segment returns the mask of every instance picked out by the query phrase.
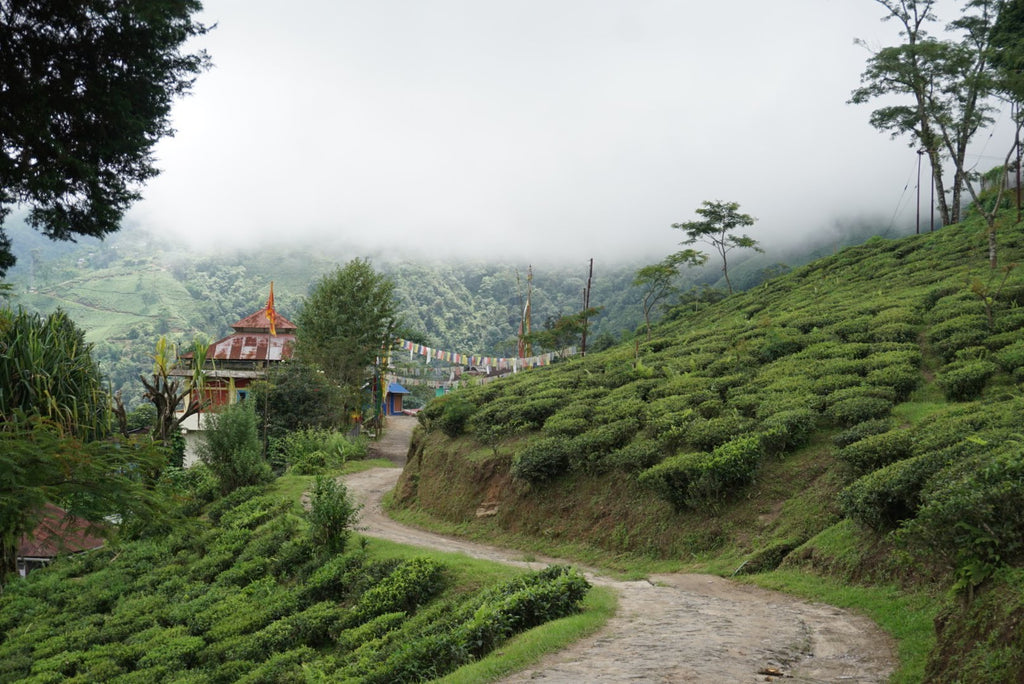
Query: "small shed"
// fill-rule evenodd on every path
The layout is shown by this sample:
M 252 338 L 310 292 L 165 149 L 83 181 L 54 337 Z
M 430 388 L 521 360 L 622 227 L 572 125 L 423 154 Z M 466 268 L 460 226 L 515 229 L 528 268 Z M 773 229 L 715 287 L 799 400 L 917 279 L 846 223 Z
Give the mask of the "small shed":
M 389 382 L 385 398 L 384 411 L 386 415 L 401 415 L 403 411 L 403 396 L 412 393 L 396 382 Z

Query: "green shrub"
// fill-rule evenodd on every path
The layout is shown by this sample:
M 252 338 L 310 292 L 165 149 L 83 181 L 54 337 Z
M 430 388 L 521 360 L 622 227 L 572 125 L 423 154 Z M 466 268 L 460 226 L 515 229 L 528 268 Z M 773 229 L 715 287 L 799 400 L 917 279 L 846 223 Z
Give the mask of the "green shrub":
M 839 496 L 839 503 L 844 514 L 860 524 L 879 532 L 889 531 L 915 516 L 921 503 L 921 491 L 925 483 L 949 462 L 950 454 L 947 450 L 923 454 L 895 462 L 862 477 L 846 488 Z
M 663 459 L 665 453 L 657 441 L 638 434 L 630 443 L 614 451 L 606 457 L 605 461 L 609 467 L 628 473 L 638 473 L 655 465 Z
M 969 401 L 979 396 L 990 378 L 999 369 L 994 362 L 983 360 L 965 362 L 949 366 L 940 375 L 939 382 L 947 399 L 954 401 Z
M 442 409 L 436 421 L 438 426 L 447 437 L 455 438 L 462 434 L 468 422 L 476 412 L 477 408 L 473 403 L 457 394 L 451 394 L 432 401 L 428 406 L 436 404 Z
M 568 446 L 570 467 L 585 471 L 600 467 L 601 462 L 605 456 L 629 442 L 637 432 L 639 428 L 639 422 L 633 418 L 627 418 L 602 425 L 596 425 L 589 430 L 571 440 Z
M 762 420 L 760 428 L 760 435 L 762 446 L 766 452 L 777 455 L 804 446 L 817 425 L 819 414 L 811 409 L 804 408 L 782 411 Z
M 402 562 L 388 575 L 363 592 L 353 609 L 347 626 L 361 623 L 383 614 L 400 611 L 410 613 L 440 593 L 445 583 L 445 568 L 441 563 L 427 558 L 415 558 Z
M 262 485 L 252 485 L 250 486 L 238 488 L 227 495 L 215 501 L 207 510 L 207 516 L 212 523 L 216 525 L 220 523 L 222 515 L 241 504 L 253 498 L 261 495 L 267 489 Z
M 892 422 L 890 418 L 868 420 L 854 425 L 842 431 L 833 438 L 833 444 L 840 449 L 872 435 L 877 435 L 888 431 L 892 429 Z
M 1024 473 L 1024 448 L 1019 434 L 994 451 L 984 452 L 972 457 L 957 461 L 927 482 L 922 492 L 922 502 L 916 518 L 907 524 L 907 535 L 929 551 L 944 558 L 958 570 L 958 584 L 967 588 L 976 586 L 1003 564 L 1018 565 L 1024 558 Z
M 685 433 L 687 442 L 694 448 L 704 451 L 709 451 L 732 440 L 738 436 L 747 433 L 755 426 L 755 422 L 741 416 L 733 414 L 705 420 L 699 419 L 692 421 L 688 426 Z
M 337 555 L 329 559 L 313 572 L 303 585 L 303 595 L 309 600 L 315 601 L 330 599 L 340 600 L 346 597 L 355 587 L 362 577 L 366 555 L 360 548 L 341 555 Z
M 928 334 L 928 339 L 934 349 L 947 361 L 954 357 L 957 351 L 968 347 L 982 345 L 989 333 L 986 316 L 978 314 L 960 316 L 943 322 L 932 327 Z
M 871 385 L 888 387 L 893 390 L 895 401 L 903 401 L 920 385 L 922 378 L 922 372 L 916 367 L 901 365 L 892 365 L 871 370 L 864 380 Z
M 661 498 L 669 503 L 677 510 L 684 510 L 689 507 L 688 493 L 690 485 L 699 478 L 701 471 L 701 464 L 707 455 L 700 453 L 684 453 L 670 456 L 654 466 L 642 472 L 638 477 L 638 482 L 654 492 Z
M 737 438 L 720 446 L 710 453 L 686 453 L 672 456 L 640 474 L 638 482 L 654 491 L 678 510 L 694 508 L 717 499 L 729 491 L 752 481 L 763 456 L 763 451 L 759 435 Z
M 917 327 L 908 323 L 889 323 L 874 328 L 873 333 L 875 340 L 882 342 L 912 342 L 917 339 L 918 331 Z
M 245 401 L 223 407 L 219 412 L 208 413 L 206 417 L 206 429 L 203 433 L 204 442 L 199 446 L 199 456 L 220 481 L 222 493 L 228 493 L 240 487 L 268 482 L 272 477 L 270 465 L 262 456 L 262 447 L 258 437 L 256 416 L 252 403 Z
M 543 425 L 543 432 L 550 436 L 558 436 L 573 437 L 586 431 L 592 422 L 590 417 L 591 411 L 589 407 L 581 404 L 574 404 L 569 407 L 561 410 L 546 419 Z
M 851 426 L 868 420 L 879 419 L 889 415 L 892 408 L 892 402 L 882 398 L 867 396 L 861 396 L 841 400 L 829 406 L 826 411 L 827 415 L 840 425 Z
M 317 476 L 312 494 L 308 514 L 310 536 L 316 544 L 330 554 L 343 553 L 351 531 L 361 508 L 352 501 L 345 486 L 339 479 Z
M 812 385 L 813 390 L 816 394 L 823 395 L 828 395 L 840 389 L 858 386 L 864 383 L 864 379 L 861 375 L 853 374 L 842 374 L 838 375 L 828 375 L 817 378 Z
M 840 449 L 836 457 L 850 466 L 856 472 L 863 475 L 910 456 L 913 443 L 911 432 L 903 429 L 895 429 L 884 433 L 867 436 L 862 439 Z
M 268 521 L 291 510 L 292 504 L 287 498 L 274 496 L 258 496 L 247 500 L 224 512 L 220 518 L 220 525 L 227 529 L 238 529 L 253 530 Z
M 532 483 L 540 483 L 554 478 L 566 472 L 568 468 L 570 459 L 569 442 L 562 437 L 543 437 L 533 441 L 514 454 L 510 472 L 517 479 Z

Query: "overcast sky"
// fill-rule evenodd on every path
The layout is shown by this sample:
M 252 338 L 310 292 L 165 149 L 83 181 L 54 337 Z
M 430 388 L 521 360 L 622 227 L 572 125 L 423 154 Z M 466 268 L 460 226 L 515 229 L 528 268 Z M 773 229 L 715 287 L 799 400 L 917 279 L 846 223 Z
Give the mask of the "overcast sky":
M 414 254 L 534 259 L 552 255 L 569 259 L 636 257 L 672 252 L 683 235 L 670 224 L 693 219 L 702 200 L 732 200 L 759 220 L 749 233 L 764 242 L 805 240 L 830 231 L 835 221 L 868 214 L 882 223 L 914 221 L 917 154 L 903 140 L 893 141 L 867 123 L 872 107 L 846 104 L 869 55 L 853 38 L 881 47 L 896 42 L 896 25 L 880 22 L 882 8 L 870 0 L 749 0 L 684 2 L 679 0 L 359 0 L 205 0 L 203 20 L 218 27 L 200 41 L 215 63 L 174 110 L 175 137 L 161 142 L 156 153 L 163 173 L 145 188 L 145 199 L 129 214 L 131 223 L 217 247 L 259 240 L 337 242 L 367 251 L 394 246 Z M 996 144 L 980 150 L 984 169 L 998 163 Z

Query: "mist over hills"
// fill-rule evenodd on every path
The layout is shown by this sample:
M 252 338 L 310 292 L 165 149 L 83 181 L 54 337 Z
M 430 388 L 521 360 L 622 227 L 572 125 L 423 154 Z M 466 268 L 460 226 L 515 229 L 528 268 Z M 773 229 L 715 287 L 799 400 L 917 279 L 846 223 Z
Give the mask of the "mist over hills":
M 338 244 L 261 244 L 230 250 L 199 251 L 133 225 L 101 241 L 90 237 L 76 242 L 53 242 L 23 224 L 12 222 L 9 231 L 18 261 L 6 280 L 12 287 L 11 304 L 46 313 L 62 307 L 82 327 L 114 389 L 121 391 L 131 405 L 142 397 L 138 375 L 147 371 L 154 342 L 161 334 L 183 343 L 200 334 L 214 341 L 230 332 L 230 324 L 264 305 L 273 280 L 278 311 L 294 318 L 308 289 L 323 274 L 355 257 L 365 257 L 395 281 L 406 329 L 420 335 L 433 347 L 480 355 L 512 355 L 527 292 L 531 292 L 532 326 L 537 330 L 556 317 L 580 311 L 590 263 L 585 251 L 573 263 L 552 259 L 541 250 L 533 262 L 509 263 L 498 255 L 472 260 L 413 259 L 399 243 L 394 250 L 361 251 Z M 742 290 L 814 258 L 879 233 L 878 227 L 866 221 L 835 222 L 802 244 L 764 245 L 766 254 L 735 254 L 730 269 L 734 284 Z M 642 320 L 639 290 L 631 285 L 634 274 L 644 260 L 615 263 L 595 261 L 590 304 L 602 309 L 592 324 L 590 340 L 604 345 L 631 337 Z M 720 270 L 712 261 L 708 266 L 682 273 L 679 285 L 684 292 L 722 287 Z

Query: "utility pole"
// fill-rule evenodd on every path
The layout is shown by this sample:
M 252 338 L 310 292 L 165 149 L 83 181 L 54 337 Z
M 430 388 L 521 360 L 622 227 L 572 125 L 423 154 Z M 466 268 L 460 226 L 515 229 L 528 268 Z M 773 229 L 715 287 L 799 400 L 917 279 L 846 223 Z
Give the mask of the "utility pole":
M 593 269 L 593 257 L 589 262 L 589 270 L 586 288 L 583 290 L 583 310 L 584 314 L 583 323 L 583 328 L 581 344 L 581 356 L 585 357 L 589 319 L 586 312 L 590 309 L 590 297 Z

